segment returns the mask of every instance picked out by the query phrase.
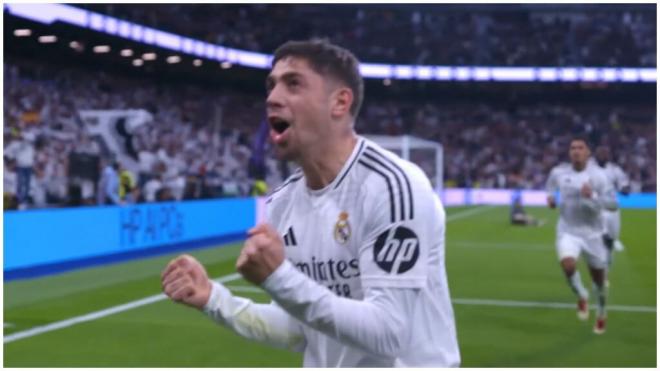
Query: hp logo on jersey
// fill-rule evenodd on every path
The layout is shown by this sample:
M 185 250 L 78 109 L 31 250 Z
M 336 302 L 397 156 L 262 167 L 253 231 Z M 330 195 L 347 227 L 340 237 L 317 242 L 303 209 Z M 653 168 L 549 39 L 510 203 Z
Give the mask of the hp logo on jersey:
M 410 270 L 415 264 L 419 255 L 419 242 L 415 233 L 411 230 L 402 226 L 400 226 L 395 229 L 389 229 L 378 236 L 374 248 L 374 260 L 380 268 L 389 273 L 401 274 Z

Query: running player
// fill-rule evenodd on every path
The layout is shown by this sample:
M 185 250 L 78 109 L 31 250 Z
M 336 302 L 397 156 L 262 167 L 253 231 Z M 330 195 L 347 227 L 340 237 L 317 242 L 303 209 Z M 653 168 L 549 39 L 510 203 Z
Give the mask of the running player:
M 607 249 L 603 240 L 604 225 L 602 209 L 616 210 L 617 206 L 616 195 L 602 171 L 592 166 L 587 166 L 590 152 L 586 139 L 577 137 L 571 140 L 569 152 L 570 164 L 561 164 L 553 168 L 547 181 L 548 204 L 551 209 L 556 207 L 555 191 L 559 190 L 561 199 L 560 206 L 560 216 L 558 221 L 556 246 L 561 266 L 573 291 L 578 297 L 578 317 L 582 320 L 588 319 L 588 293 L 582 283 L 579 272 L 576 268 L 576 263 L 581 253 L 585 256 L 593 282 L 593 286 L 597 299 L 597 317 L 593 332 L 600 334 L 605 333 L 606 323 L 606 291 L 605 282 L 607 267 Z

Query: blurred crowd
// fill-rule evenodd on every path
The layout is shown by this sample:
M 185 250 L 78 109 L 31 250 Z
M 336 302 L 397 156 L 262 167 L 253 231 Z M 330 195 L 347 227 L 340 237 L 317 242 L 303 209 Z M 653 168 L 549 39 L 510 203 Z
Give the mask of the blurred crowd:
M 39 207 L 51 204 L 66 204 L 70 205 L 241 196 L 250 194 L 255 183 L 248 178 L 248 164 L 254 134 L 263 116 L 263 102 L 254 97 L 206 91 L 196 86 L 144 84 L 140 81 L 75 69 L 61 70 L 42 64 L 21 61 L 20 65 L 4 63 L 4 183 L 7 205 L 21 208 L 28 204 Z M 78 114 L 79 110 L 117 110 L 143 108 L 152 113 L 152 120 L 134 130 L 129 145 L 134 156 L 130 163 L 120 161 L 99 138 L 93 137 Z M 126 179 L 127 192 L 115 187 L 115 195 L 105 194 L 108 177 Z M 265 164 L 270 167 L 268 180 L 273 183 L 279 182 L 276 160 L 269 157 Z M 91 160 L 93 169 L 86 174 L 78 174 L 73 167 L 88 167 Z M 30 183 L 28 190 L 18 184 Z
M 106 204 L 243 196 L 264 193 L 287 177 L 288 166 L 268 155 L 268 148 L 255 143 L 263 126 L 264 97 L 169 82 L 157 83 L 77 69 L 64 70 L 25 60 L 4 63 L 4 177 L 5 206 L 12 208 Z M 408 134 L 442 143 L 444 150 L 444 187 L 521 188 L 541 189 L 551 167 L 567 159 L 568 140 L 573 133 L 587 133 L 594 143 L 609 146 L 615 160 L 632 179 L 632 191 L 656 192 L 656 114 L 654 106 L 604 104 L 596 106 L 543 104 L 503 108 L 486 104 L 447 104 L 429 100 L 367 100 L 357 123 L 358 133 L 398 135 Z M 114 156 L 102 140 L 91 134 L 77 112 L 83 110 L 143 108 L 152 114 L 153 119 L 133 131 L 129 146 L 135 158 L 129 163 Z M 414 158 L 430 176 L 434 172 L 432 155 Z M 262 167 L 253 165 L 255 152 L 264 152 Z
M 361 132 L 395 135 L 408 134 L 442 143 L 444 150 L 444 170 L 445 187 L 510 188 L 543 189 L 548 174 L 553 166 L 567 160 L 569 142 L 573 135 L 583 135 L 589 138 L 592 147 L 603 145 L 609 148 L 614 162 L 620 165 L 631 179 L 634 192 L 656 192 L 656 110 L 655 106 L 631 105 L 575 105 L 541 104 L 516 107 L 496 107 L 486 104 L 455 104 L 443 106 L 429 102 L 407 102 L 393 101 L 374 102 L 363 108 L 358 127 Z M 430 174 L 433 165 L 428 158 L 420 165 Z
M 192 4 L 94 4 L 85 6 L 95 11 L 210 42 L 232 47 L 268 53 L 287 40 L 323 37 L 353 51 L 361 61 L 412 64 L 456 65 L 541 66 L 601 66 L 654 67 L 656 63 L 656 16 L 655 7 L 622 10 L 583 8 L 578 4 L 537 7 L 501 6 L 497 11 L 480 9 L 479 6 L 457 8 L 447 4 L 429 4 L 412 7 L 400 6 L 386 7 L 368 4 L 320 5 L 300 4 L 232 4 L 228 5 Z

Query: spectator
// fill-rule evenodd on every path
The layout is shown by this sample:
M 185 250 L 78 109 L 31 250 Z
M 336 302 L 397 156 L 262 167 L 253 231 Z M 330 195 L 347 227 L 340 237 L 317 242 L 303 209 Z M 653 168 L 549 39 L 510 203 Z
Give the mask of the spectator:
M 109 204 L 110 205 L 118 205 L 123 203 L 119 194 L 120 186 L 119 179 L 120 163 L 117 161 L 113 161 L 108 163 L 104 169 L 101 181 L 101 186 L 99 187 L 102 191 L 101 205 Z
M 28 201 L 35 158 L 35 147 L 34 149 L 35 133 L 25 130 L 19 132 L 17 140 L 11 142 L 5 151 L 5 155 L 15 160 L 16 166 L 17 183 L 16 194 L 19 209 L 26 209 L 28 205 Z

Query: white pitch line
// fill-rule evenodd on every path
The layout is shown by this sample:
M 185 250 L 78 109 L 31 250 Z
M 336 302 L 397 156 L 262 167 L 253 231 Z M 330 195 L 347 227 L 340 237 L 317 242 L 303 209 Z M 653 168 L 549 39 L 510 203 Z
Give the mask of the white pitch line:
M 264 290 L 259 288 L 255 286 L 238 286 L 226 285 L 226 288 L 230 290 L 231 291 L 241 292 L 250 293 L 260 293 L 267 294 Z
M 68 327 L 81 323 L 91 321 L 142 306 L 157 302 L 168 298 L 163 294 L 158 294 L 141 299 L 84 315 L 45 325 L 18 332 L 5 336 L 3 340 L 5 344 L 18 340 Z M 233 273 L 214 280 L 221 283 L 232 281 L 242 277 L 237 273 Z
M 576 303 L 538 302 L 518 301 L 504 300 L 478 299 L 459 298 L 451 300 L 453 303 L 463 305 L 474 305 L 491 306 L 514 307 L 541 308 L 564 309 L 576 309 Z M 613 305 L 607 305 L 606 308 L 609 311 L 632 312 L 641 312 L 656 313 L 656 307 L 648 306 Z
M 454 213 L 446 218 L 446 222 L 449 222 L 465 218 L 471 216 L 475 214 L 478 214 L 488 210 L 493 209 L 493 206 L 478 206 L 476 207 Z
M 536 308 L 569 309 L 576 309 L 576 303 L 544 302 L 519 301 L 505 300 L 481 299 L 458 298 L 451 301 L 455 304 L 464 305 L 497 306 L 504 307 Z M 607 311 L 634 312 L 656 313 L 656 307 L 647 306 L 613 305 L 607 305 Z M 266 294 L 266 292 L 254 286 L 227 286 L 231 291 L 253 293 L 261 293 Z
M 451 247 L 468 248 L 502 249 L 516 249 L 530 251 L 554 251 L 552 244 L 536 243 L 527 243 L 515 242 L 509 243 L 505 242 L 497 243 L 493 242 L 471 241 L 462 241 L 452 241 L 448 243 Z

